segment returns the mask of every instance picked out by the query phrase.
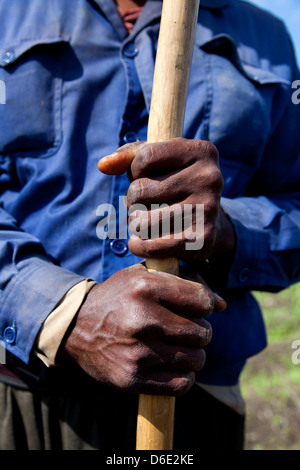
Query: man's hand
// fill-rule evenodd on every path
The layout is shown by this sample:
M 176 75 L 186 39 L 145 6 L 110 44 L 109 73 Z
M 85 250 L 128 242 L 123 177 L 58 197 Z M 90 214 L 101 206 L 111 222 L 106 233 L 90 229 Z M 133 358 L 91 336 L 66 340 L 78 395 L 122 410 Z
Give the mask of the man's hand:
M 177 138 L 169 141 L 157 143 L 150 143 L 140 142 L 123 146 L 110 156 L 104 158 L 99 161 L 98 168 L 105 174 L 121 174 L 128 170 L 128 175 L 131 182 L 127 195 L 128 209 L 139 204 L 144 206 L 148 210 L 136 210 L 131 215 L 130 222 L 134 221 L 134 225 L 142 236 L 134 234 L 130 239 L 129 248 L 137 256 L 148 258 L 176 257 L 183 260 L 193 262 L 203 261 L 214 255 L 223 254 L 231 252 L 235 245 L 235 236 L 233 227 L 222 208 L 220 204 L 221 195 L 223 188 L 223 181 L 218 162 L 218 152 L 214 145 L 206 141 Z M 153 221 L 160 219 L 160 226 L 164 220 L 170 218 L 170 213 L 175 215 L 171 223 L 171 233 L 166 236 L 160 231 L 155 238 L 150 238 L 153 227 Z M 185 226 L 184 218 L 187 208 L 192 208 L 190 220 L 190 228 Z M 198 205 L 204 205 L 204 215 L 203 224 L 199 224 L 199 216 L 197 212 Z M 152 204 L 164 204 L 168 206 L 158 210 Z M 148 237 L 142 235 L 147 233 Z
M 63 349 L 67 356 L 74 360 L 91 376 L 100 382 L 130 392 L 177 396 L 189 390 L 195 379 L 195 372 L 201 370 L 205 361 L 205 354 L 203 347 L 209 343 L 212 333 L 210 324 L 203 318 L 214 311 L 223 311 L 226 306 L 225 302 L 208 288 L 198 275 L 189 275 L 189 279 L 182 279 L 170 274 L 148 271 L 143 265 L 139 264 L 118 272 L 102 283 L 92 288 L 79 312 L 74 326 L 66 340 Z

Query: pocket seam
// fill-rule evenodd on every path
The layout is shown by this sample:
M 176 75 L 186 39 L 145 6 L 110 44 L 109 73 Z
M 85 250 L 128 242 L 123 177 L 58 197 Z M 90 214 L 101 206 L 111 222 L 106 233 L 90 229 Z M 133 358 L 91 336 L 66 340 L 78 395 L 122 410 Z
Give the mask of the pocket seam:
M 40 158 L 42 159 L 50 157 L 58 151 L 62 144 L 62 97 L 63 77 L 56 77 L 52 76 L 54 93 L 53 94 L 53 118 L 54 138 L 53 142 L 45 145 L 36 150 L 24 150 L 0 151 L 1 158 L 8 158 L 12 159 L 19 158 Z M 13 61 L 7 64 L 0 64 L 0 68 L 4 70 L 13 65 L 17 65 L 22 56 L 35 47 L 44 44 L 52 45 L 60 43 L 71 43 L 67 37 L 52 36 L 54 37 L 42 38 L 26 39 L 19 41 L 19 45 L 23 43 L 30 43 L 17 54 Z M 1 50 L 2 54 L 14 48 L 6 46 Z

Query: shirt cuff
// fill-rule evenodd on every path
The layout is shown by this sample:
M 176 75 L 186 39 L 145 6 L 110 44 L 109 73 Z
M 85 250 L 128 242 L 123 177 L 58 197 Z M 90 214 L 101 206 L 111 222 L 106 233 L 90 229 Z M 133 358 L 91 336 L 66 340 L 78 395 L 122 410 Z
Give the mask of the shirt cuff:
M 237 201 L 228 199 L 222 199 L 222 206 L 232 222 L 236 235 L 236 246 L 234 258 L 228 273 L 225 289 L 242 288 L 246 288 L 249 290 L 253 290 L 262 288 L 269 284 L 274 275 L 271 268 L 269 238 L 267 231 L 262 229 L 254 224 L 255 218 L 251 212 L 251 207 L 248 208 L 249 214 L 249 221 L 245 211 L 245 207 Z
M 54 309 L 66 293 L 74 286 L 86 278 L 55 264 L 44 257 L 40 256 L 34 257 L 26 258 L 16 264 L 16 271 L 1 293 L 0 300 L 0 338 L 4 343 L 7 350 L 26 364 L 29 364 L 31 353 L 33 352 L 36 339 L 41 327 L 48 316 Z
M 68 328 L 81 306 L 87 294 L 96 283 L 94 280 L 86 279 L 76 285 L 67 292 L 56 307 L 46 319 L 38 335 L 36 345 L 36 354 L 44 363 L 48 367 L 56 365 L 56 358 L 59 348 Z

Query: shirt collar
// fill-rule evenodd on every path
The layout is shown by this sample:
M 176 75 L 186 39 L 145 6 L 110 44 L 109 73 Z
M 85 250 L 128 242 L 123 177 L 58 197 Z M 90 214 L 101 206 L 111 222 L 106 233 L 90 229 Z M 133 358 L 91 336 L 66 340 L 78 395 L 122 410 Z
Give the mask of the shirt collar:
M 230 3 L 230 0 L 200 0 L 200 7 L 202 7 L 214 9 L 222 8 L 226 6 Z M 154 1 L 162 2 L 162 0 L 156 0 Z
M 92 3 L 96 3 L 100 8 L 105 15 L 113 25 L 122 40 L 126 39 L 127 33 L 120 16 L 115 5 L 114 0 L 86 0 Z M 148 0 L 145 5 L 139 19 L 137 20 L 137 24 L 138 28 L 135 28 L 135 34 L 137 34 L 140 29 L 151 22 L 160 18 L 162 5 L 162 0 Z M 200 0 L 200 8 L 215 9 L 220 9 L 229 5 L 230 0 Z
M 200 7 L 203 7 L 213 9 L 217 9 L 222 8 L 229 5 L 230 1 L 231 0 L 200 0 Z M 155 1 L 162 2 L 162 0 L 161 0 L 157 0 Z

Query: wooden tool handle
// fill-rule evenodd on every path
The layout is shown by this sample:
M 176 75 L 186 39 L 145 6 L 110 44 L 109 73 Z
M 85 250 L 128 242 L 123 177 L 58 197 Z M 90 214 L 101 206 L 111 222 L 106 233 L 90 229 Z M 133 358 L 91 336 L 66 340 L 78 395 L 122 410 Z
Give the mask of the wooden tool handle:
M 190 72 L 199 6 L 200 0 L 163 0 L 163 6 L 155 69 L 147 138 L 147 142 L 156 142 L 182 136 Z M 174 397 L 167 397 L 140 395 L 138 416 L 136 450 L 172 450 L 173 444 L 173 436 L 175 401 Z M 145 261 L 147 268 L 151 270 L 168 272 L 177 275 L 179 274 L 179 260 L 173 259 L 153 259 Z

